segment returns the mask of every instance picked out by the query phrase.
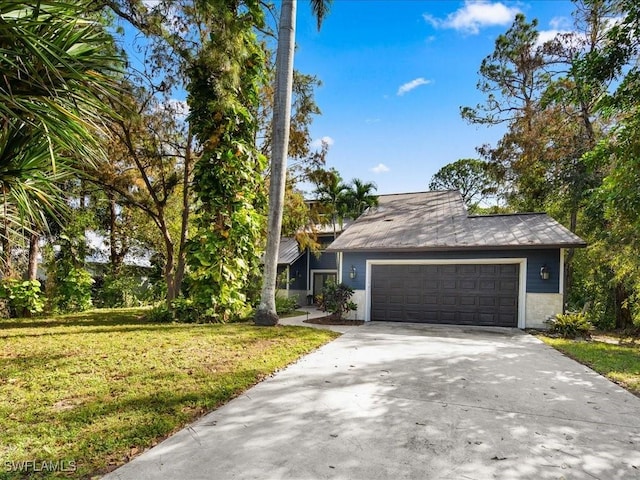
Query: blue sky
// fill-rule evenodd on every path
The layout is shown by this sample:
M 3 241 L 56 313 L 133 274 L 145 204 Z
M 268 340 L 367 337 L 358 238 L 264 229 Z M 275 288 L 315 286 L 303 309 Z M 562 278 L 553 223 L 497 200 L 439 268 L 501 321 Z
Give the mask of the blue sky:
M 481 60 L 493 52 L 496 37 L 507 30 L 517 12 L 523 12 L 529 20 L 537 17 L 543 38 L 571 29 L 573 5 L 569 0 L 492 1 L 390 0 L 335 0 L 320 32 L 305 0 L 298 3 L 296 68 L 304 73 L 316 75 L 324 84 L 316 92 L 316 100 L 322 112 L 311 128 L 314 139 L 326 138 L 331 144 L 327 160 L 328 167 L 335 167 L 347 182 L 355 177 L 376 183 L 380 194 L 427 190 L 431 176 L 443 166 L 461 158 L 477 158 L 476 147 L 486 143 L 494 144 L 503 134 L 502 128 L 470 125 L 460 118 L 460 106 L 473 106 L 484 100 L 476 88 Z

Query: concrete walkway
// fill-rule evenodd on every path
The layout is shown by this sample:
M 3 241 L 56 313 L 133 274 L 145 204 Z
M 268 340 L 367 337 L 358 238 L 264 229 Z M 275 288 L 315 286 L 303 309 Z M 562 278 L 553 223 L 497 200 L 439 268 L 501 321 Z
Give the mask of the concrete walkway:
M 640 399 L 519 330 L 376 323 L 351 328 L 346 334 L 272 377 L 105 477 L 109 479 L 369 479 L 640 479 Z
M 306 312 L 308 314 L 295 317 L 283 318 L 279 320 L 279 323 L 283 325 L 290 325 L 301 326 L 320 329 L 326 329 L 342 333 L 348 332 L 355 328 L 359 327 L 361 325 L 324 325 L 305 322 L 308 320 L 327 316 L 326 312 L 321 311 L 314 307 L 304 307 L 299 309 Z

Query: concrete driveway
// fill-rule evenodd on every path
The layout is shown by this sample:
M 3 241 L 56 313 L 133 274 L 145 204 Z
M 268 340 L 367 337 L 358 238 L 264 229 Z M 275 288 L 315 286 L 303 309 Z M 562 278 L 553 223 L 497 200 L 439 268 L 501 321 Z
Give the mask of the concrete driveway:
M 259 385 L 104 478 L 110 479 L 404 479 L 640 479 L 640 399 L 519 330 L 505 329 L 443 327 L 409 324 L 374 323 L 352 329 L 343 336 Z

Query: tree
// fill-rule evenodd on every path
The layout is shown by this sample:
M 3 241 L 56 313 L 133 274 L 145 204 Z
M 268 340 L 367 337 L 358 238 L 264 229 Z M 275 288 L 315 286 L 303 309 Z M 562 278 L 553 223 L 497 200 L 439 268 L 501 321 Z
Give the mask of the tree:
M 225 321 L 249 314 L 246 291 L 257 274 L 259 265 L 259 249 L 263 233 L 263 211 L 265 207 L 264 183 L 262 175 L 267 163 L 254 144 L 258 127 L 257 114 L 265 63 L 263 51 L 255 36 L 255 28 L 263 23 L 263 14 L 259 1 L 245 1 L 241 5 L 231 0 L 222 0 L 210 6 L 208 27 L 209 33 L 188 71 L 190 82 L 188 86 L 189 122 L 198 141 L 202 146 L 202 155 L 194 169 L 194 192 L 196 196 L 194 221 L 195 231 L 188 245 L 188 261 L 190 268 L 190 293 L 196 306 L 202 310 L 205 320 Z
M 154 245 L 154 250 L 161 252 L 164 262 L 164 278 L 167 290 L 166 299 L 169 305 L 180 292 L 185 269 L 188 226 L 190 210 L 189 194 L 194 164 L 200 154 L 195 147 L 192 134 L 183 112 L 167 98 L 158 97 L 159 91 L 129 85 L 121 103 L 119 118 L 109 123 L 111 138 L 109 145 L 109 162 L 100 162 L 94 181 L 106 188 L 110 209 L 108 230 L 111 236 L 112 262 L 115 270 L 127 251 L 121 250 L 119 255 L 115 254 L 116 238 L 112 236 L 116 230 L 117 205 L 120 204 L 140 210 L 157 229 L 160 239 L 159 245 Z
M 108 99 L 118 96 L 115 79 L 121 60 L 115 53 L 112 37 L 89 12 L 90 1 L 81 1 L 73 3 L 55 0 L 42 0 L 33 5 L 17 2 L 4 2 L 0 7 L 3 28 L 0 32 L 0 45 L 4 53 L 0 58 L 0 120 L 3 126 L 0 136 L 0 181 L 2 192 L 3 225 L 0 229 L 4 259 L 9 263 L 11 258 L 10 235 L 20 235 L 21 226 L 33 232 L 46 228 L 46 217 L 61 221 L 66 208 L 64 196 L 58 186 L 59 182 L 73 173 L 80 163 L 93 162 L 102 155 L 101 145 L 103 117 L 113 115 Z
M 537 20 L 528 23 L 523 14 L 518 14 L 509 30 L 496 39 L 494 52 L 482 61 L 479 72 L 481 77 L 476 87 L 487 95 L 486 102 L 475 107 L 462 107 L 461 115 L 471 123 L 487 125 L 507 124 L 508 130 L 496 148 L 484 147 L 479 152 L 501 166 L 505 176 L 505 183 L 511 187 L 510 200 L 514 203 L 519 202 L 518 207 L 527 210 L 538 210 L 544 202 L 548 189 L 543 175 L 544 167 L 540 164 L 542 144 L 538 140 L 538 128 L 545 123 L 536 123 L 540 99 L 549 82 L 549 75 L 546 69 L 546 60 L 538 41 Z
M 354 178 L 349 186 L 347 191 L 344 193 L 348 217 L 355 219 L 362 215 L 367 209 L 378 205 L 378 197 L 373 193 L 378 189 L 374 182 L 365 182 L 358 178 Z
M 616 90 L 600 102 L 602 114 L 615 118 L 616 124 L 607 135 L 585 159 L 604 170 L 605 176 L 600 187 L 596 189 L 589 206 L 599 221 L 595 226 L 592 245 L 590 249 L 602 270 L 611 272 L 607 292 L 613 299 L 613 311 L 616 328 L 627 328 L 640 321 L 640 263 L 637 252 L 640 248 L 640 196 L 637 185 L 640 180 L 638 154 L 640 150 L 640 89 L 639 85 L 640 71 L 636 60 L 640 52 L 640 5 L 635 1 L 621 0 L 612 4 L 620 9 L 616 12 L 618 19 L 606 32 L 605 43 L 602 48 L 585 58 L 583 65 L 589 79 L 600 82 L 615 82 Z
M 274 108 L 270 179 L 267 240 L 264 258 L 263 284 L 260 302 L 255 315 L 255 323 L 259 325 L 276 325 L 278 320 L 275 303 L 277 276 L 277 264 L 286 180 L 286 166 L 289 140 L 291 103 L 293 76 L 293 60 L 295 44 L 295 27 L 297 0 L 282 0 L 276 59 L 276 75 L 274 95 Z M 311 5 L 320 27 L 323 19 L 328 10 L 329 0 L 312 0 Z
M 339 173 L 335 169 L 325 170 L 321 169 L 314 172 L 311 176 L 311 180 L 317 186 L 313 193 L 319 202 L 320 213 L 325 219 L 328 217 L 333 228 L 334 239 L 337 238 L 337 225 L 342 223 L 342 221 L 348 212 L 348 193 L 350 189 L 348 185 L 344 183 Z M 325 221 L 322 223 L 330 223 Z
M 436 172 L 429 183 L 429 190 L 458 190 L 461 194 L 463 200 L 469 209 L 472 210 L 477 207 L 479 203 L 498 193 L 498 183 L 496 177 L 495 169 L 489 163 L 476 159 L 460 159 L 450 164 L 446 165 Z

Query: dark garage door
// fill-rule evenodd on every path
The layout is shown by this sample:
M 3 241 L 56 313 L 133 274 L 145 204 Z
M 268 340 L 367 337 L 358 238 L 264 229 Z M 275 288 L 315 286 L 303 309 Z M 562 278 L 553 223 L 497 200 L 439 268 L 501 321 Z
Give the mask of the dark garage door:
M 519 264 L 452 264 L 450 265 L 372 265 L 371 320 L 388 321 L 517 327 L 519 280 Z

